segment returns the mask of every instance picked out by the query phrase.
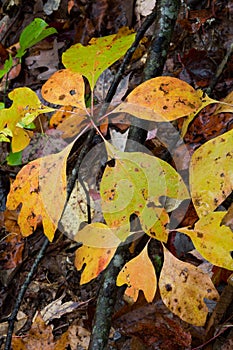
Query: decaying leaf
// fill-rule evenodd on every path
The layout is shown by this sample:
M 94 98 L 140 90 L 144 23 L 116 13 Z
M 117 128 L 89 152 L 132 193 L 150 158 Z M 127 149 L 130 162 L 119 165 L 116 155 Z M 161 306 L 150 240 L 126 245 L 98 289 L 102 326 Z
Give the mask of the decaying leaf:
M 224 225 L 228 227 L 233 231 L 233 202 L 230 207 L 229 207 L 227 212 L 222 219 L 221 224 L 220 222 L 220 226 Z
M 230 228 L 225 226 L 221 226 L 221 223 L 225 215 L 225 212 L 215 212 L 207 214 L 206 216 L 200 218 L 196 223 L 193 230 L 192 229 L 182 228 L 178 230 L 190 236 L 197 250 L 201 253 L 204 258 L 213 264 L 217 266 L 222 267 L 229 270 L 233 270 L 233 259 L 232 255 L 233 249 L 233 234 Z
M 143 153 L 136 152 L 128 153 L 124 153 L 117 150 L 110 145 L 106 143 L 109 154 L 114 160 L 114 166 L 107 166 L 103 175 L 100 186 L 100 191 L 102 202 L 102 208 L 104 217 L 108 226 L 118 231 L 118 235 L 120 239 L 125 240 L 129 233 L 130 229 L 130 215 L 135 214 L 139 217 L 142 229 L 149 235 L 166 243 L 168 235 L 166 228 L 169 219 L 163 203 L 162 197 L 174 198 L 177 202 L 189 197 L 187 189 L 178 173 L 167 163 L 156 157 Z
M 183 81 L 173 77 L 165 76 L 157 77 L 146 81 L 135 88 L 127 97 L 126 102 L 121 103 L 113 112 L 126 112 L 142 119 L 163 122 L 174 120 L 188 115 L 198 110 L 202 105 L 202 100 L 198 93 L 190 85 Z
M 91 90 L 93 91 L 96 82 L 102 72 L 123 56 L 125 52 L 130 46 L 133 43 L 135 36 L 130 30 L 126 30 L 123 28 L 116 34 L 98 38 L 92 38 L 89 42 L 87 46 L 83 46 L 83 45 L 79 43 L 72 46 L 62 55 L 62 62 L 66 68 L 83 75 L 87 78 L 90 84 Z
M 164 247 L 164 262 L 159 281 L 159 285 L 161 297 L 166 306 L 175 314 L 179 316 L 183 320 L 191 324 L 198 326 L 204 326 L 208 312 L 208 308 L 204 301 L 204 298 L 217 301 L 219 297 L 218 293 L 213 284 L 209 276 L 196 267 L 190 264 L 181 261 L 176 258 Z
M 232 130 L 207 142 L 196 150 L 192 156 L 190 167 L 190 186 L 193 203 L 199 217 L 206 215 L 216 209 L 227 197 L 233 191 L 233 152 L 232 148 L 233 140 L 233 130 Z
M 7 208 L 14 211 L 22 202 L 22 207 L 19 214 L 18 223 L 24 236 L 28 236 L 34 232 L 38 224 L 42 221 L 45 235 L 52 241 L 56 229 L 62 213 L 66 199 L 66 161 L 73 144 L 70 144 L 61 152 L 32 161 L 22 168 L 11 187 L 7 200 Z
M 125 265 L 119 274 L 117 278 L 117 285 L 120 286 L 126 283 L 128 286 L 125 292 L 126 295 L 131 298 L 135 303 L 138 297 L 139 290 L 142 290 L 144 294 L 147 301 L 152 302 L 156 292 L 157 286 L 157 280 L 154 267 L 148 255 L 148 245 L 146 245 L 141 253 L 127 263 Z

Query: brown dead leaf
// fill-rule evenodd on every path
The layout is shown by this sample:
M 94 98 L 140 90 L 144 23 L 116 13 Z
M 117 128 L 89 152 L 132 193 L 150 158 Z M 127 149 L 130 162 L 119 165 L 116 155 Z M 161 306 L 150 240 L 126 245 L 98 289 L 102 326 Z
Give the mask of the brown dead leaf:
M 0 241 L 0 268 L 4 270 L 12 269 L 16 267 L 21 263 L 22 263 L 22 255 L 24 247 L 24 240 L 21 234 L 11 233 L 4 238 L 4 239 Z
M 226 214 L 223 218 L 220 224 L 221 227 L 223 225 L 228 226 L 233 232 L 233 202 L 230 207 L 229 207 L 227 212 Z

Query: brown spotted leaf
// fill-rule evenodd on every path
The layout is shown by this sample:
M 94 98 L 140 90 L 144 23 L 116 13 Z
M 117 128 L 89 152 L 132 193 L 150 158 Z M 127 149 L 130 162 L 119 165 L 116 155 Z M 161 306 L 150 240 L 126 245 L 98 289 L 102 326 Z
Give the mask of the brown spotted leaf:
M 104 217 L 108 226 L 118 231 L 119 238 L 125 240 L 129 233 L 130 229 L 130 216 L 135 213 L 140 220 L 142 228 L 148 235 L 165 242 L 167 241 L 168 233 L 166 228 L 169 218 L 167 213 L 163 206 L 161 197 L 168 197 L 174 199 L 172 209 L 181 201 L 189 197 L 187 189 L 179 174 L 167 163 L 160 159 L 144 153 L 134 152 L 129 153 L 117 151 L 110 145 L 106 143 L 109 154 L 115 161 L 114 166 L 107 166 L 103 175 L 100 186 L 100 191 L 102 202 L 102 208 Z
M 233 130 L 232 130 L 207 142 L 196 150 L 192 156 L 190 167 L 190 184 L 192 200 L 198 215 L 201 217 L 215 210 L 229 195 L 233 189 L 233 150 L 232 146 L 233 142 Z
M 219 296 L 209 276 L 200 270 L 199 268 L 187 263 L 181 261 L 176 258 L 164 247 L 164 262 L 159 281 L 159 286 L 161 297 L 164 303 L 170 310 L 184 321 L 197 326 L 202 326 L 205 324 L 208 313 L 208 308 L 204 301 L 204 298 L 211 300 L 218 300 Z
M 161 121 L 171 121 L 188 115 L 198 110 L 202 105 L 202 99 L 196 91 L 187 83 L 179 79 L 167 76 L 161 76 L 146 81 L 135 88 L 127 97 L 126 101 L 119 105 L 113 112 L 126 112 L 142 119 L 160 122 Z
M 37 227 L 38 223 L 42 221 L 45 234 L 51 242 L 52 240 L 62 213 L 66 199 L 66 161 L 73 144 L 70 144 L 61 152 L 37 159 L 29 163 L 21 169 L 11 187 L 7 200 L 7 208 L 11 210 L 16 209 L 21 203 L 22 205 L 18 219 L 18 223 L 24 236 L 27 236 L 33 233 Z
M 85 87 L 83 78 L 81 74 L 73 72 L 68 69 L 63 69 L 54 73 L 46 82 L 42 87 L 42 95 L 45 100 L 49 102 L 57 105 L 68 106 L 72 106 L 80 108 L 85 110 L 85 106 L 84 93 Z
M 182 228 L 178 230 L 188 235 L 192 240 L 195 247 L 201 254 L 204 258 L 213 264 L 217 266 L 222 267 L 229 270 L 233 270 L 233 234 L 230 228 L 224 225 L 221 226 L 222 221 L 226 213 L 227 212 L 212 212 L 201 218 L 195 223 L 194 229 Z

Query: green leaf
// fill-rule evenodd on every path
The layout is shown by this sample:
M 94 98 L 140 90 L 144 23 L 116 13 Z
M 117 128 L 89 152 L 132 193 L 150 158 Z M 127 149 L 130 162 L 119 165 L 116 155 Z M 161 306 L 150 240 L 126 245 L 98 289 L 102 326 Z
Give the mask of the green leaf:
M 105 37 L 97 38 L 92 38 L 87 46 L 83 46 L 83 45 L 79 43 L 72 46 L 62 55 L 62 62 L 66 68 L 83 75 L 87 78 L 90 84 L 91 90 L 93 90 L 95 84 L 98 78 L 104 70 L 110 66 L 124 55 L 126 51 L 131 45 L 134 41 L 135 35 L 128 31 L 124 32 L 125 29 L 122 28 L 118 34 L 110 35 Z
M 159 240 L 166 242 L 168 234 L 166 228 L 169 218 L 163 204 L 164 197 L 173 198 L 180 201 L 189 197 L 187 189 L 180 175 L 167 163 L 156 157 L 140 152 L 125 153 L 114 149 L 111 145 L 106 142 L 108 152 L 115 161 L 114 166 L 107 166 L 103 175 L 100 186 L 100 191 L 102 202 L 102 208 L 104 217 L 108 226 L 118 232 L 118 237 L 123 240 L 129 235 L 130 229 L 130 217 L 133 213 L 138 216 L 143 230 L 149 235 Z
M 48 24 L 43 20 L 40 18 L 35 18 L 22 32 L 20 36 L 19 43 L 20 41 L 20 48 L 17 53 L 16 57 L 20 58 L 25 54 L 26 50 L 50 35 L 57 33 L 56 29 L 54 28 L 48 28 Z
M 7 156 L 6 160 L 7 158 L 7 164 L 11 166 L 17 166 L 22 164 L 22 151 L 18 151 L 20 152 L 14 152 L 16 153 L 10 152 L 11 153 Z
M 5 61 L 3 69 L 0 70 L 0 79 L 6 74 L 9 72 L 13 65 L 13 60 L 11 55 L 9 55 L 9 59 L 8 59 Z
M 203 217 L 198 221 L 197 221 L 193 230 L 186 228 L 182 228 L 178 231 L 188 235 L 192 240 L 196 249 L 200 252 L 203 257 L 214 265 L 222 267 L 229 270 L 233 270 L 233 260 L 231 255 L 233 248 L 233 234 L 230 228 L 221 224 L 222 220 L 226 213 L 227 212 L 213 212 Z
M 229 196 L 233 189 L 233 151 L 232 147 L 233 141 L 233 129 L 207 142 L 195 151 L 192 157 L 190 167 L 190 185 L 192 200 L 198 215 L 200 217 L 204 216 L 213 211 Z

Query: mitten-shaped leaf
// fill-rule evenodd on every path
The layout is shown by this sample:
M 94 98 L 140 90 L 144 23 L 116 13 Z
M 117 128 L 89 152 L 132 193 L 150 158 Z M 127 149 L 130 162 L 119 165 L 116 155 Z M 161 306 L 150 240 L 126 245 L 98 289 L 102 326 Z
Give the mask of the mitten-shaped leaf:
M 119 274 L 117 278 L 117 285 L 120 286 L 126 283 L 128 286 L 125 292 L 126 295 L 133 299 L 134 303 L 138 299 L 139 290 L 142 290 L 144 294 L 147 301 L 152 302 L 156 292 L 157 286 L 157 280 L 154 267 L 148 255 L 148 246 L 147 244 L 140 254 L 131 260 L 127 263 L 125 265 Z

